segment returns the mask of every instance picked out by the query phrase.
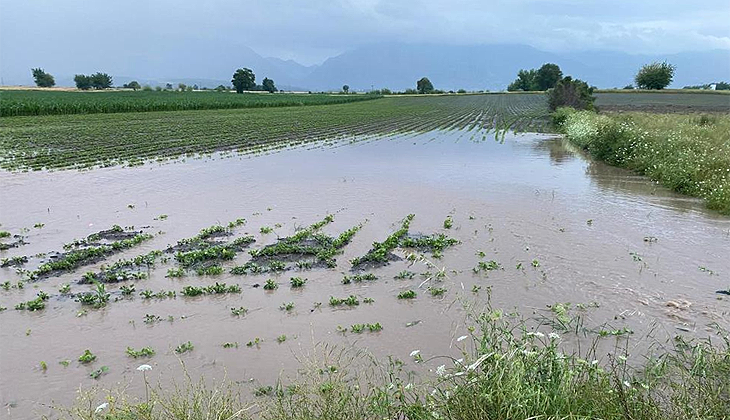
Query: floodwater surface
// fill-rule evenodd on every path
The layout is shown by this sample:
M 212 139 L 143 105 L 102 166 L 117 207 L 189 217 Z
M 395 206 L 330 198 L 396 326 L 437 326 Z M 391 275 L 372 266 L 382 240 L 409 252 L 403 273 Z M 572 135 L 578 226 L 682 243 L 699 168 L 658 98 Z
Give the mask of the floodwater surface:
M 701 201 L 675 194 L 630 172 L 587 160 L 559 139 L 533 134 L 508 135 L 501 141 L 468 132 L 450 131 L 377 139 L 255 156 L 215 156 L 157 165 L 76 172 L 0 173 L 0 229 L 25 236 L 26 245 L 0 252 L 0 257 L 30 256 L 23 269 L 33 270 L 45 259 L 34 255 L 62 250 L 64 244 L 116 225 L 155 234 L 154 238 L 96 263 L 61 275 L 16 285 L 24 277 L 12 267 L 0 268 L 0 283 L 11 282 L 7 289 L 0 289 L 0 323 L 0 402 L 7 419 L 35 418 L 53 412 L 50 406 L 72 404 L 79 388 L 127 386 L 137 396 L 143 389 L 139 364 L 153 366 L 146 378 L 163 382 L 182 376 L 181 360 L 190 376 L 234 380 L 251 390 L 288 379 L 319 344 L 366 349 L 377 357 L 392 356 L 406 362 L 409 369 L 425 372 L 443 362 L 414 365 L 411 352 L 419 349 L 423 358 L 454 353 L 471 344 L 456 338 L 467 335 L 464 304 L 484 307 L 490 289 L 493 306 L 530 316 L 551 315 L 548 306 L 563 302 L 579 308 L 587 328 L 630 329 L 636 342 L 650 333 L 663 339 L 678 334 L 696 337 L 712 336 L 715 326 L 730 328 L 730 300 L 715 292 L 730 287 L 730 219 L 705 210 Z M 256 238 L 250 249 L 258 249 L 330 215 L 335 219 L 321 230 L 332 237 L 360 223 L 363 227 L 337 257 L 337 267 L 233 276 L 228 270 L 251 259 L 245 250 L 224 264 L 224 274 L 212 276 L 189 273 L 183 278 L 166 278 L 167 269 L 177 267 L 173 258 L 158 262 L 145 279 L 106 285 L 112 297 L 107 306 L 96 310 L 58 292 L 62 284 L 70 283 L 71 294 L 92 291 L 95 286 L 77 284 L 84 273 L 126 258 L 165 248 L 210 226 L 244 218 L 247 223 L 233 229 L 234 238 L 249 234 Z M 443 233 L 460 241 L 437 258 L 424 254 L 436 267 L 401 260 L 368 271 L 379 279 L 342 285 L 343 276 L 352 274 L 350 260 L 366 253 L 374 241 L 383 241 L 412 212 L 411 233 Z M 179 293 L 185 285 L 206 286 L 218 282 L 241 285 L 241 293 L 187 297 Z M 40 290 L 50 295 L 42 311 L 13 310 L 16 304 L 33 299 Z M 383 331 L 356 333 L 339 331 L 359 323 L 380 323 Z M 355 294 L 361 304 L 351 307 L 331 307 L 330 296 L 344 298 Z M 155 349 L 154 357 L 135 359 L 125 354 L 126 347 Z M 176 297 L 145 299 L 138 293 L 144 290 L 176 292 Z M 303 288 L 290 288 L 289 279 L 294 276 L 308 279 Z M 137 288 L 132 297 L 121 297 L 118 289 L 124 284 Z M 97 359 L 84 365 L 77 359 L 88 348 Z M 498 269 L 474 271 L 480 262 L 496 261 Z M 173 349 L 190 340 L 193 350 L 179 355 Z M 416 299 L 397 299 L 398 293 L 410 289 L 416 291 Z M 393 279 L 403 269 L 417 273 L 413 278 Z M 279 284 L 275 291 L 262 288 L 268 278 Z M 428 287 L 447 289 L 441 296 L 431 296 Z M 108 369 L 96 380 L 89 374 L 107 365 Z M 233 316 L 231 308 L 248 308 L 246 315 Z M 454 222 L 450 229 L 443 226 L 447 216 Z M 395 253 L 404 258 L 409 251 L 398 249 Z M 289 310 L 279 308 L 289 302 L 295 305 Z

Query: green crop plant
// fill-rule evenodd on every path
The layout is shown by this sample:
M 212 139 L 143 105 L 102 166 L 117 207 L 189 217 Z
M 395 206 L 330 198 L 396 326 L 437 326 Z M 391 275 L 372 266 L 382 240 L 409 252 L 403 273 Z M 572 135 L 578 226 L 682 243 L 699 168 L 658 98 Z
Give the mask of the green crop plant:
M 360 303 L 358 297 L 351 295 L 346 298 L 338 298 L 331 296 L 329 302 L 330 306 L 334 306 L 335 307 L 343 305 L 352 306 L 356 306 Z
M 244 307 L 240 307 L 236 308 L 237 307 L 232 307 L 231 310 L 231 314 L 234 316 L 240 316 L 245 315 L 248 311 L 248 309 Z
M 87 348 L 84 352 L 78 359 L 82 364 L 88 364 L 96 360 L 96 355 L 95 355 L 88 349 Z
M 282 303 L 279 308 L 280 310 L 289 311 L 293 310 L 295 306 L 294 302 L 284 302 L 286 303 Z
M 302 287 L 306 284 L 307 280 L 299 277 L 293 277 L 290 279 L 291 287 L 294 288 L 300 288 Z
M 191 351 L 195 348 L 191 341 L 186 341 L 188 342 L 182 343 L 179 345 L 174 349 L 175 353 L 180 354 L 186 353 Z
M 416 298 L 417 294 L 414 290 L 407 290 L 399 293 L 397 296 L 398 299 L 412 299 Z
M 137 350 L 131 347 L 126 347 L 126 354 L 131 357 L 134 358 L 147 357 L 151 357 L 155 355 L 155 350 L 150 347 L 142 347 L 141 349 Z
M 453 221 L 452 216 L 447 216 L 443 223 L 443 227 L 446 229 L 451 229 L 453 226 Z
M 428 290 L 431 295 L 435 297 L 444 295 L 446 293 L 446 289 L 445 288 L 435 287 L 429 287 Z
M 278 288 L 278 284 L 272 279 L 267 279 L 263 287 L 266 290 L 274 290 Z
M 357 283 L 365 281 L 374 281 L 378 279 L 378 277 L 371 273 L 364 274 L 358 274 L 350 276 L 344 276 L 341 284 L 349 284 L 353 282 Z

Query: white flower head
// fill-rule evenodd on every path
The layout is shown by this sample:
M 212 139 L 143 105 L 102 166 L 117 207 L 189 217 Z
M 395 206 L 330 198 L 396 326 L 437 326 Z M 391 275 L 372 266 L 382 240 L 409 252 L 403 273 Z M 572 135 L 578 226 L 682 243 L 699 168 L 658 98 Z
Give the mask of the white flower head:
M 104 403 L 103 403 L 97 407 L 96 406 L 95 413 L 95 414 L 100 412 L 108 407 L 109 404 L 106 402 Z
M 464 335 L 459 337 L 458 337 L 456 341 L 459 342 L 460 342 L 468 338 L 468 336 Z
M 544 337 L 544 334 L 541 332 L 529 332 L 528 331 L 527 336 L 534 336 L 540 338 Z
M 436 373 L 439 377 L 443 377 L 445 375 L 446 371 L 445 365 L 441 365 L 436 368 Z
M 551 340 L 559 340 L 560 338 L 559 334 L 555 333 L 556 332 L 552 332 L 548 335 Z
M 420 350 L 414 350 L 410 353 L 410 357 L 414 357 L 418 355 L 419 353 L 420 355 Z
M 143 364 L 136 368 L 139 371 L 147 371 L 152 370 L 152 366 L 151 366 L 147 364 Z

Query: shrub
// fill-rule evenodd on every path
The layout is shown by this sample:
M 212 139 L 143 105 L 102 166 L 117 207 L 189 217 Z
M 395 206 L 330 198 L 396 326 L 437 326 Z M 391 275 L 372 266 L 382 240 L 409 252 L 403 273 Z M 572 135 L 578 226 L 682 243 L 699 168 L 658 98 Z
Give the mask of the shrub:
M 582 110 L 591 110 L 594 108 L 593 103 L 596 99 L 593 95 L 593 89 L 586 82 L 567 76 L 556 83 L 555 87 L 548 91 L 548 102 L 550 110 L 554 111 L 560 107 L 570 107 Z

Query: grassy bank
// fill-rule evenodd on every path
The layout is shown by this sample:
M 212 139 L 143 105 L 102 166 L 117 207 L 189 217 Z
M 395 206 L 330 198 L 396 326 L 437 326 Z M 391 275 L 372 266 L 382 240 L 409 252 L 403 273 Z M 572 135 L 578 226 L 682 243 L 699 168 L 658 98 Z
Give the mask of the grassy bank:
M 708 207 L 730 215 L 730 115 L 696 115 L 630 113 L 601 115 L 585 111 L 577 112 L 561 108 L 555 116 L 555 123 L 568 139 L 588 152 L 593 158 L 638 172 L 677 192 L 706 199 Z
M 275 94 L 256 93 L 240 94 L 210 91 L 206 92 L 128 91 L 82 92 L 15 90 L 2 90 L 0 94 L 0 117 L 17 116 L 110 113 L 220 109 L 257 108 L 335 104 L 348 103 L 379 98 L 379 95 L 346 95 L 281 93 Z
M 460 337 L 461 357 L 424 357 L 412 354 L 414 360 L 379 363 L 361 353 L 338 352 L 327 348 L 314 364 L 303 366 L 297 379 L 272 386 L 243 389 L 229 380 L 212 387 L 188 378 L 183 385 L 170 387 L 151 386 L 142 372 L 136 380 L 148 384 L 142 397 L 133 397 L 120 393 L 85 392 L 73 409 L 60 411 L 62 418 L 78 420 L 179 419 L 240 419 L 257 418 L 274 420 L 347 419 L 450 419 L 477 420 L 540 419 L 620 419 L 647 420 L 730 419 L 730 351 L 727 332 L 717 331 L 712 339 L 690 342 L 677 335 L 671 343 L 655 343 L 659 351 L 642 355 L 630 354 L 636 343 L 629 344 L 621 333 L 607 334 L 608 338 L 589 338 L 579 319 L 562 314 L 551 322 L 521 319 L 516 315 L 490 309 L 469 320 L 471 336 Z M 409 373 L 416 363 L 434 365 L 433 373 L 417 380 Z M 600 354 L 598 340 L 617 340 L 613 350 Z M 579 353 L 575 340 L 589 340 Z

